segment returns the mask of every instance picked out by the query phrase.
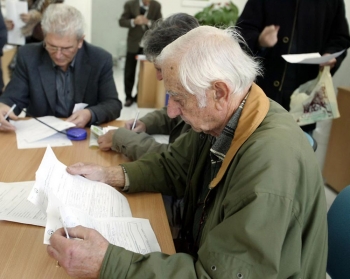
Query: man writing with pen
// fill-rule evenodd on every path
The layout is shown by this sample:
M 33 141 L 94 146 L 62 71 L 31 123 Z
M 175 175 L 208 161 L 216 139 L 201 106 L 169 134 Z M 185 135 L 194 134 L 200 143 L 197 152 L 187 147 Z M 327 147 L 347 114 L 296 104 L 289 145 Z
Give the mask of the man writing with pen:
M 113 77 L 113 68 L 112 57 L 107 52 L 84 41 L 84 24 L 82 15 L 77 9 L 65 4 L 52 4 L 46 9 L 42 21 L 42 27 L 44 34 L 44 42 L 30 44 L 19 48 L 16 68 L 13 76 L 0 99 L 0 131 L 10 131 L 16 128 L 4 119 L 6 115 L 15 120 L 22 110 L 26 108 L 27 116 L 37 117 L 51 115 L 64 118 L 80 127 L 84 127 L 92 124 L 96 125 L 113 120 L 119 117 L 122 106 L 117 92 Z M 87 104 L 86 108 L 73 113 L 74 106 L 79 103 Z M 13 105 L 17 105 L 12 112 L 10 110 Z

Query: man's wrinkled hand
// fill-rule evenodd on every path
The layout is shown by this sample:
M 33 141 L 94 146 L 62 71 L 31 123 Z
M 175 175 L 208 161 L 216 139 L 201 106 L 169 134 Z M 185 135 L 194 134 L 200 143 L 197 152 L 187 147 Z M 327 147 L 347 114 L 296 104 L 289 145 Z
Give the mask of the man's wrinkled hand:
M 112 145 L 113 141 L 113 136 L 116 131 L 114 130 L 110 130 L 105 134 L 101 136 L 99 136 L 97 141 L 99 145 L 99 147 L 102 151 L 106 151 L 111 150 Z
M 5 104 L 4 103 L 0 103 L 0 131 L 4 131 L 2 132 L 9 131 L 14 131 L 15 129 L 16 128 L 5 119 L 5 116 L 11 108 Z M 17 120 L 18 119 L 17 115 L 15 115 L 13 111 L 9 114 L 9 118 L 13 120 Z
M 91 120 L 91 114 L 90 110 L 86 109 L 82 109 L 84 110 L 80 110 L 74 113 L 68 118 L 67 117 L 66 121 L 74 123 L 78 128 L 84 128 Z
M 125 176 L 122 168 L 119 166 L 104 167 L 93 163 L 84 163 L 80 162 L 73 165 L 67 167 L 67 173 L 74 175 L 80 175 L 90 180 L 102 182 L 110 185 L 114 187 L 125 187 Z
M 142 121 L 138 120 L 137 119 L 135 126 L 133 130 L 135 132 L 146 132 L 146 126 Z M 129 130 L 131 130 L 134 122 L 134 119 L 131 119 L 126 121 L 124 127 Z
M 79 226 L 72 228 L 68 228 L 68 233 L 71 238 L 70 239 L 66 238 L 66 234 L 63 228 L 57 230 L 50 238 L 50 244 L 47 248 L 48 254 L 57 261 L 62 268 L 64 268 L 68 275 L 77 278 L 98 278 L 101 268 L 103 260 L 109 244 L 107 240 L 99 233 L 95 230 Z

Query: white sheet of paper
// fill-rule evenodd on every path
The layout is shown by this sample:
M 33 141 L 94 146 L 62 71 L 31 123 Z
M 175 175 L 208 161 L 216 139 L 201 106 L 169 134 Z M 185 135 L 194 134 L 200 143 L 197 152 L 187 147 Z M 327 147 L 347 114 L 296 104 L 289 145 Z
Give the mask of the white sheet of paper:
M 127 217 L 93 218 L 84 212 L 73 207 L 65 206 L 51 193 L 49 193 L 49 201 L 47 211 L 47 221 L 44 239 L 44 244 L 50 244 L 50 238 L 52 233 L 63 226 L 67 228 L 80 225 L 97 230 L 111 243 L 119 246 L 134 252 L 144 254 L 156 251 L 161 251 L 155 235 L 148 220 L 144 219 Z
M 45 226 L 46 222 L 46 217 L 45 213 L 41 212 L 40 209 L 27 200 L 27 198 L 35 182 L 36 181 L 28 181 L 24 182 L 7 183 L 0 182 L 0 220 L 4 220 L 21 223 L 34 225 L 39 226 Z
M 149 220 L 138 218 L 119 217 L 109 218 L 92 218 L 85 213 L 72 207 L 65 207 L 64 210 L 60 210 L 62 219 L 67 227 L 73 227 L 80 225 L 97 230 L 111 243 L 137 253 L 145 254 L 161 250 L 153 230 L 152 229 Z
M 75 105 L 72 113 L 74 113 L 85 108 L 85 107 L 89 105 L 85 103 L 76 103 Z
M 16 135 L 20 140 L 25 142 L 30 143 L 44 139 L 58 133 L 58 132 L 42 123 L 33 118 L 28 120 L 10 121 L 16 128 Z M 37 118 L 41 121 L 49 125 L 59 131 L 62 131 L 72 127 L 76 126 L 74 123 L 68 122 L 53 116 L 46 116 Z
M 161 251 L 155 235 L 148 220 L 131 218 L 131 213 L 129 205 L 126 198 L 116 190 L 110 186 L 103 183 L 91 181 L 79 176 L 72 176 L 66 172 L 66 166 L 59 162 L 49 146 L 45 153 L 42 161 L 36 173 L 36 181 L 28 197 L 29 201 L 47 212 L 47 221 L 44 236 L 44 244 L 49 244 L 50 237 L 54 231 L 63 226 L 68 227 L 72 227 L 80 225 L 95 229 L 101 233 L 105 238 L 113 244 L 118 245 L 132 251 L 144 254 L 155 251 Z
M 14 25 L 14 29 L 8 31 L 7 43 L 9 44 L 20 45 L 24 45 L 25 43 L 25 38 L 22 34 L 21 29 L 25 24 L 20 18 L 20 14 L 24 13 L 28 13 L 28 5 L 27 1 L 6 0 L 6 18 L 13 21 Z
M 99 182 L 89 180 L 81 176 L 74 176 L 67 173 L 66 166 L 59 161 L 56 157 L 50 146 L 48 146 L 42 161 L 36 173 L 36 181 L 28 198 L 32 203 L 41 208 L 42 212 L 46 212 L 48 201 L 48 192 L 51 191 L 64 205 L 73 206 L 86 212 L 93 217 L 110 217 L 123 216 L 128 217 L 132 216 L 127 199 L 114 188 L 106 184 Z
M 322 56 L 318 53 L 297 54 L 282 55 L 282 56 L 286 61 L 290 63 L 309 64 L 322 64 L 327 62 L 334 58 L 338 57 L 340 55 L 345 51 L 343 50 L 336 53 L 330 55 L 324 56 Z
M 68 146 L 73 146 L 72 141 L 67 138 L 67 136 L 59 133 L 57 133 L 44 139 L 33 142 L 27 142 L 25 138 L 22 138 L 16 134 L 17 142 L 17 148 L 20 149 L 42 148 L 46 148 L 49 145 L 53 147 Z

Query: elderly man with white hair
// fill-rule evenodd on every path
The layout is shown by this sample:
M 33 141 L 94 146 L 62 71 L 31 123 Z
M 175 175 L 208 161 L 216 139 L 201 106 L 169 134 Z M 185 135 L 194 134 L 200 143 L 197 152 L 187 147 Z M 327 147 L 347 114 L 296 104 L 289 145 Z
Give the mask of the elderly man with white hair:
M 166 47 L 155 62 L 161 69 L 167 91 L 170 95 L 168 107 L 169 117 L 179 116 L 193 128 L 187 135 L 171 145 L 170 150 L 161 154 L 149 154 L 137 161 L 112 167 L 106 167 L 85 163 L 78 163 L 67 168 L 68 173 L 83 175 L 89 179 L 101 181 L 130 193 L 144 191 L 155 192 L 184 198 L 185 206 L 181 236 L 177 241 L 177 254 L 167 255 L 158 252 L 141 255 L 110 244 L 96 231 L 81 226 L 69 229 L 69 234 L 83 240 L 66 239 L 64 229 L 57 230 L 51 238 L 48 252 L 72 276 L 80 277 L 121 278 L 325 278 L 327 250 L 326 205 L 322 177 L 314 152 L 302 132 L 288 112 L 267 97 L 254 81 L 261 70 L 257 62 L 243 52 L 240 46 L 241 38 L 233 29 L 221 30 L 213 27 L 203 26 L 192 30 Z
M 14 131 L 15 127 L 3 117 L 10 113 L 9 118 L 15 120 L 22 110 L 26 109 L 27 116 L 38 117 L 50 115 L 67 119 L 78 127 L 84 127 L 93 124 L 100 124 L 111 121 L 119 117 L 122 106 L 117 91 L 113 76 L 113 67 L 112 56 L 106 51 L 85 41 L 84 28 L 84 19 L 80 11 L 73 7 L 65 4 L 50 4 L 45 11 L 41 23 L 44 36 L 43 42 L 27 44 L 19 49 L 14 73 L 2 96 L 0 96 L 0 132 Z M 86 104 L 85 109 L 75 110 L 76 104 Z M 15 109 L 12 113 L 10 108 L 16 105 Z

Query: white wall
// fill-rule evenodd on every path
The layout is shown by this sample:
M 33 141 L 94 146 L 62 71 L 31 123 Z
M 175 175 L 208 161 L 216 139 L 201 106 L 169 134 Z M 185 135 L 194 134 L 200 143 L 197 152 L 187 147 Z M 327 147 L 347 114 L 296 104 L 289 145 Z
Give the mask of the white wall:
M 91 8 L 92 10 L 92 0 L 82 0 L 84 1 L 78 0 L 65 0 L 66 5 L 67 4 L 75 7 L 81 11 L 84 17 L 85 21 L 85 39 L 89 42 L 91 42 L 91 29 L 92 21 L 91 17 L 92 13 Z

